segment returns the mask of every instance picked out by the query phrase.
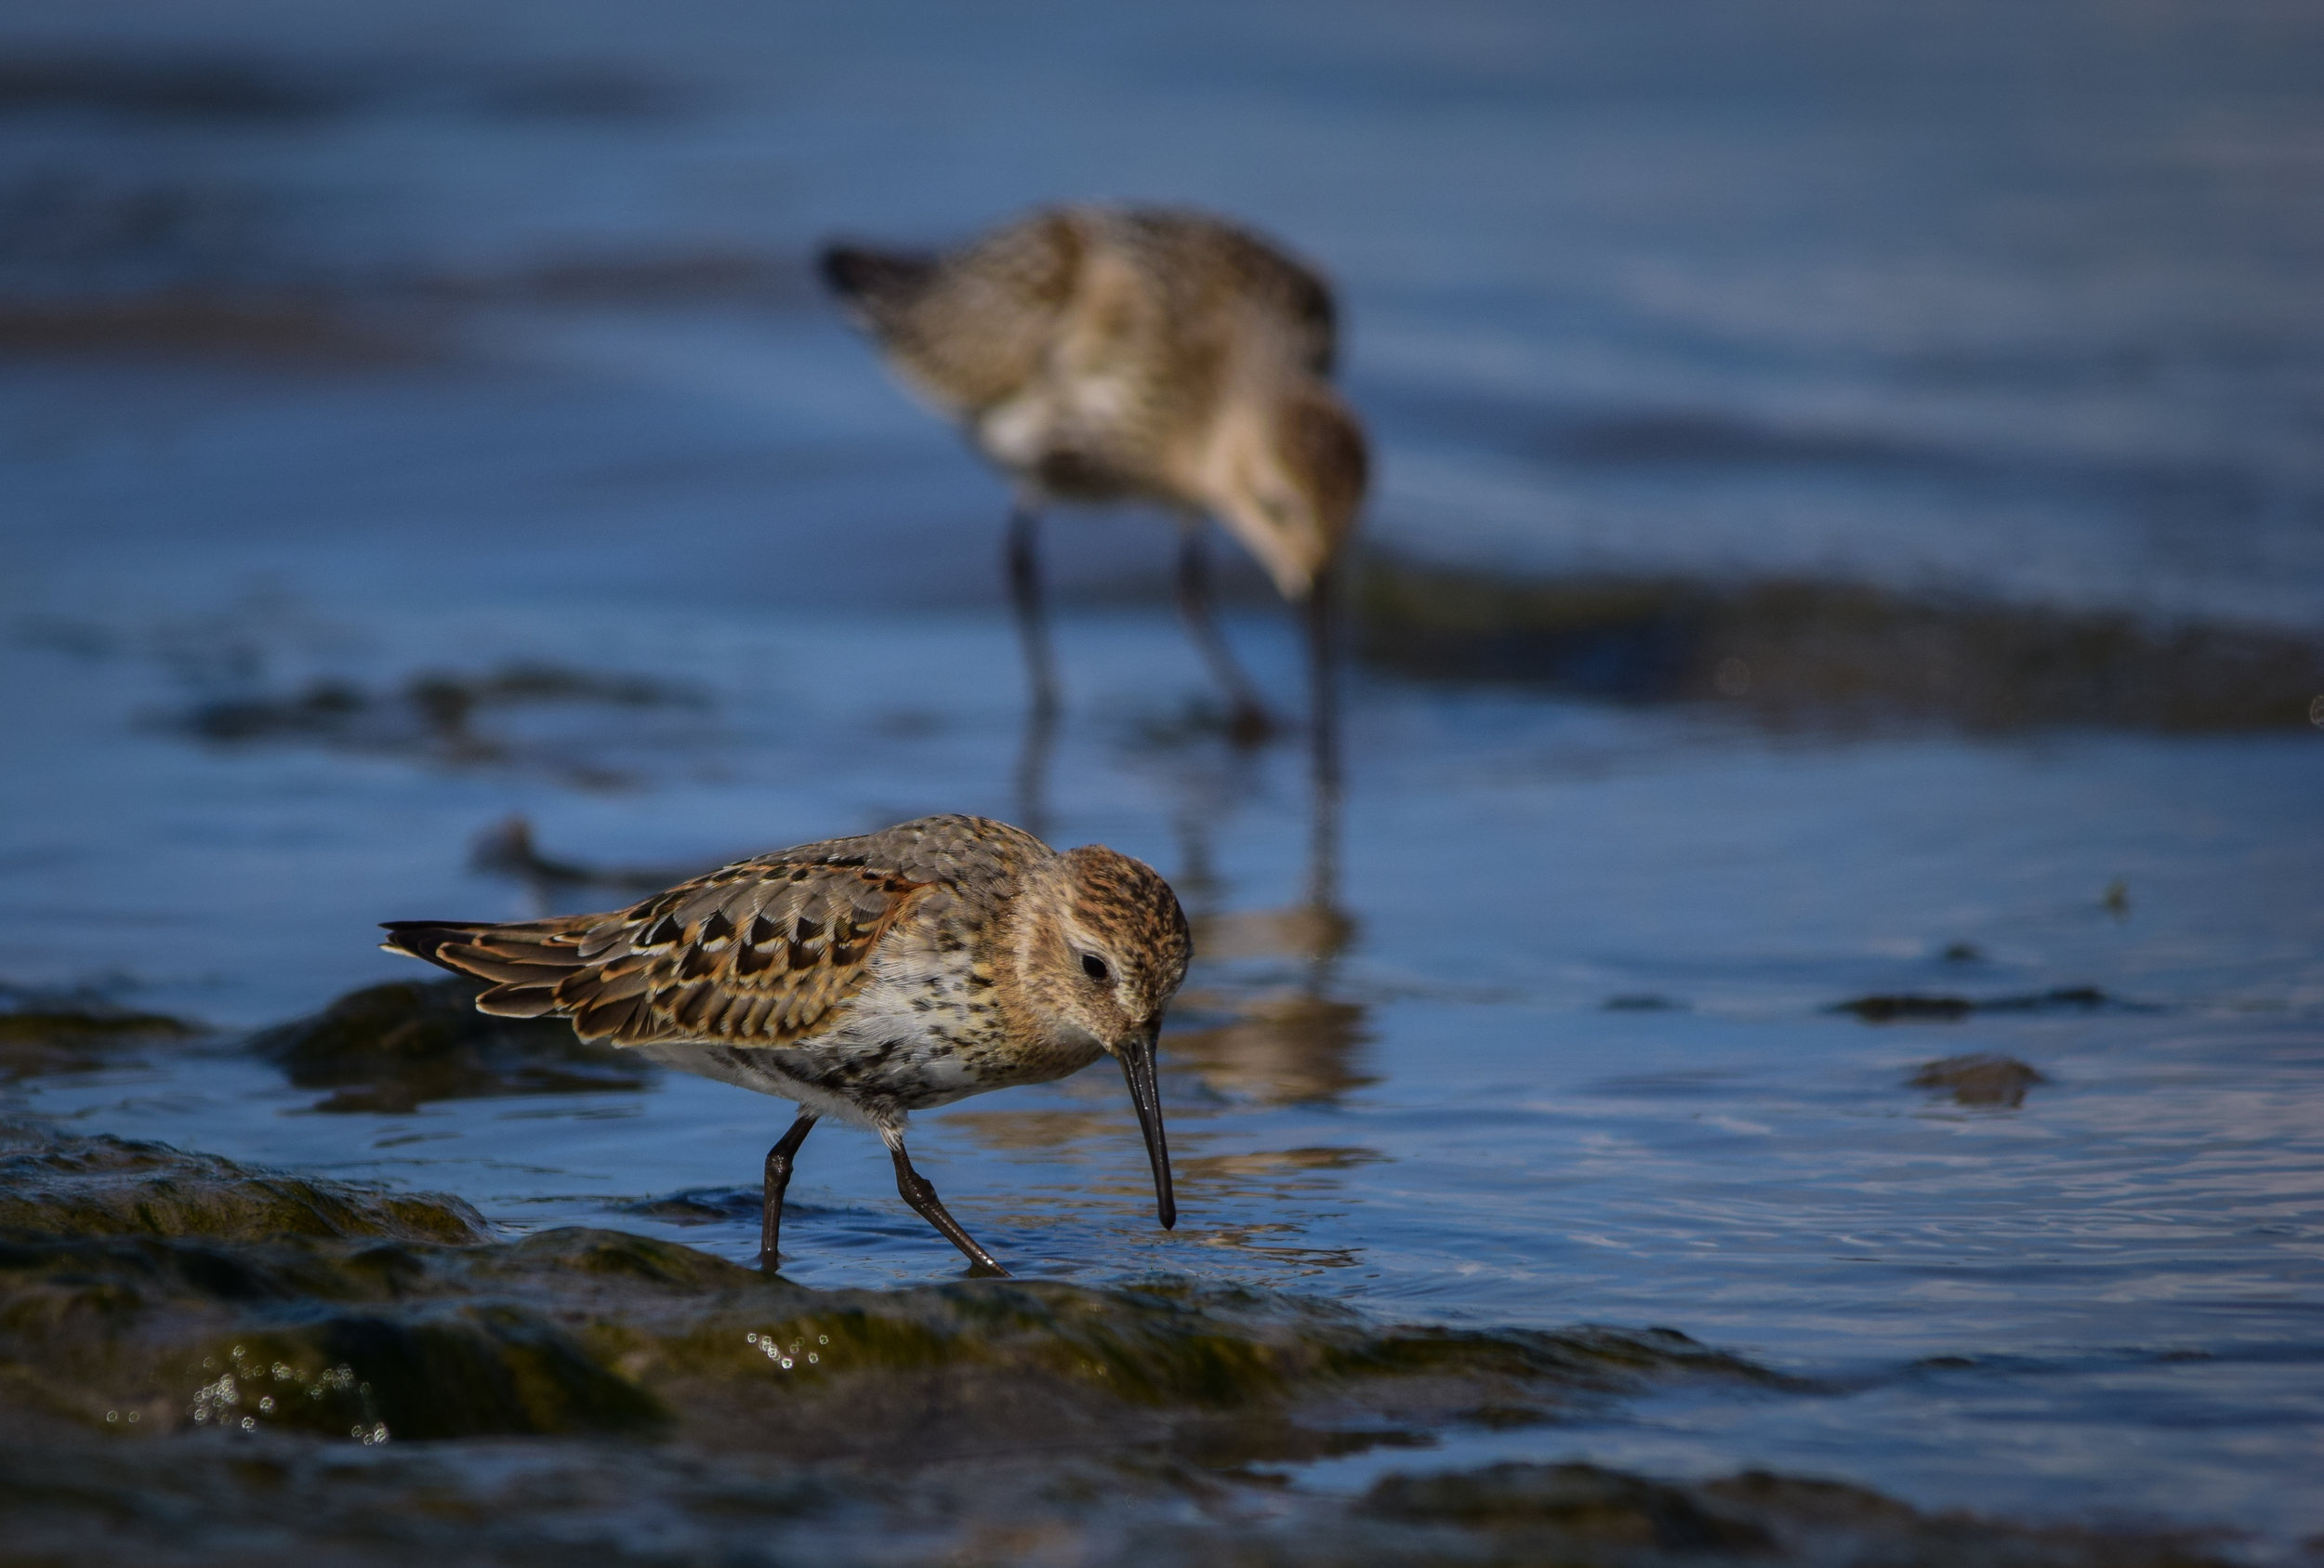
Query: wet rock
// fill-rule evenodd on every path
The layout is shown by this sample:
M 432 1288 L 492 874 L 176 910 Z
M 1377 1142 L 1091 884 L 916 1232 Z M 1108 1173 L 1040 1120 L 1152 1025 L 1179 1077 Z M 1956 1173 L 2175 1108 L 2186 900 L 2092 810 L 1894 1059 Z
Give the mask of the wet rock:
M 0 1229 L 82 1236 L 153 1235 L 237 1241 L 295 1236 L 446 1243 L 473 1242 L 489 1234 L 480 1215 L 456 1199 L 401 1194 L 372 1186 L 300 1176 L 251 1171 L 221 1158 L 106 1136 L 57 1140 L 20 1129 L 0 1135 Z
M 1931 1568 L 2225 1568 L 2199 1537 L 2024 1527 L 1961 1515 L 1929 1515 L 1856 1487 L 1755 1473 L 1703 1483 L 1667 1484 L 1580 1467 L 1500 1467 L 1477 1487 L 1515 1502 L 1529 1496 L 1524 1470 L 1564 1471 L 1569 1499 L 1596 1493 L 1604 1502 L 1547 1517 L 1417 1518 L 1369 1506 L 1402 1490 L 1457 1494 L 1467 1477 L 1391 1478 L 1358 1506 L 1306 1493 L 1262 1490 L 1247 1478 L 1168 1465 L 1121 1464 L 1059 1450 L 1034 1466 L 958 1458 L 896 1475 L 848 1465 L 769 1462 L 763 1456 L 590 1438 L 390 1445 L 361 1455 L 261 1433 L 229 1443 L 0 1443 L 0 1497 L 14 1550 L 42 1563 L 245 1564 L 375 1563 L 814 1563 L 833 1568 L 1039 1563 L 1085 1568 L 1666 1568 L 1675 1564 L 1887 1564 Z M 1659 1528 L 1671 1544 L 1636 1544 L 1635 1536 Z
M 763 1192 L 760 1188 L 696 1189 L 626 1205 L 619 1212 L 682 1226 L 746 1222 L 755 1225 L 762 1217 Z M 785 1214 L 803 1212 L 810 1206 L 794 1201 L 786 1202 Z
M 1813 581 L 1723 582 L 1634 578 L 1527 579 L 1433 568 L 1378 556 L 1366 565 L 1357 592 L 1360 653 L 1374 664 L 1424 678 L 1525 681 L 1626 701 L 1723 702 L 1773 722 L 1936 718 L 1984 731 L 2060 723 L 2200 731 L 2304 725 L 2313 694 L 2324 685 L 2324 642 L 2300 633 L 2212 624 L 2160 624 L 2124 614 L 2001 603 L 1961 596 L 1908 596 L 1860 584 Z
M 1775 1544 L 1763 1528 L 1710 1511 L 1685 1490 L 1585 1464 L 1543 1465 L 1507 1463 L 1480 1470 L 1419 1477 L 1390 1476 L 1375 1485 L 1359 1503 L 1361 1512 L 1403 1521 L 1554 1533 L 1564 1552 L 1652 1549 L 1668 1552 L 1759 1555 Z
M 2216 1561 L 2198 1537 L 2017 1526 L 1959 1513 L 1929 1515 L 1873 1492 L 1842 1483 L 1751 1472 L 1706 1482 L 1664 1483 L 1585 1464 L 1511 1464 L 1468 1472 L 1384 1478 L 1356 1505 L 1359 1516 L 1391 1524 L 1439 1526 L 1439 1557 L 1395 1552 L 1315 1560 L 1380 1562 L 1420 1561 L 1618 1565 L 1680 1562 L 1941 1564 L 1960 1568 L 1985 1564 L 2085 1568 L 2185 1568 Z
M 478 1013 L 472 1004 L 482 986 L 464 978 L 432 982 L 395 982 L 351 992 L 312 1017 L 261 1032 L 250 1042 L 252 1051 L 281 1067 L 295 1086 L 333 1090 L 316 1108 L 329 1112 L 403 1113 L 434 1100 L 509 1095 L 634 1091 L 651 1080 L 652 1066 L 612 1047 L 580 1040 L 562 1020 L 504 1019 Z
M 9 1558 L 60 1564 L 667 1562 L 1278 1564 L 1322 1568 L 1549 1561 L 1629 1565 L 1737 1561 L 2188 1565 L 2206 1561 L 2185 1541 L 2019 1528 L 1916 1510 L 1850 1486 L 1760 1475 L 1674 1484 L 1583 1466 L 1503 1465 L 1465 1475 L 1389 1476 L 1358 1502 L 1269 1487 L 1248 1465 L 1404 1443 L 1453 1422 L 1518 1425 L 1679 1378 L 1719 1378 L 1775 1391 L 1784 1381 L 1667 1330 L 1525 1332 L 1385 1326 L 1327 1303 L 1174 1279 L 1102 1290 L 1045 1282 L 976 1281 L 889 1292 L 809 1290 L 672 1244 L 619 1232 L 570 1229 L 493 1242 L 462 1205 L 243 1168 L 205 1154 L 18 1128 L 6 1133 L 0 1192 L 35 1197 L 0 1218 L 0 1499 Z M 244 1194 L 249 1215 L 218 1224 L 216 1206 L 84 1204 L 122 1186 Z
M 92 1007 L 34 1007 L 0 1014 L 0 1081 L 101 1068 L 156 1042 L 188 1039 L 201 1033 L 197 1026 L 168 1015 Z
M 1921 1065 L 1908 1081 L 1908 1087 L 1947 1091 L 1957 1103 L 1969 1106 L 2019 1107 L 2030 1087 L 2050 1081 L 2031 1066 L 2002 1055 L 1975 1053 L 1936 1060 Z
M 977 1281 L 894 1292 L 813 1292 L 676 1245 L 622 1232 L 563 1229 L 496 1245 L 464 1204 L 243 1168 L 218 1158 L 109 1139 L 32 1140 L 0 1165 L 0 1360 L 21 1370 L 13 1387 L 38 1408 L 95 1420 L 103 1409 L 139 1408 L 148 1432 L 229 1422 L 334 1430 L 357 1393 L 393 1436 L 604 1430 L 670 1422 L 692 1440 L 818 1460 L 846 1456 L 883 1465 L 1077 1443 L 1237 1458 L 1299 1456 L 1451 1419 L 1477 1408 L 1564 1409 L 1658 1380 L 1702 1377 L 1776 1384 L 1771 1375 L 1666 1331 L 1488 1331 L 1380 1326 L 1331 1304 L 1171 1280 L 1103 1291 L 1044 1282 Z M 284 1386 L 270 1410 L 247 1398 L 257 1366 Z
M 640 676 L 518 663 L 482 676 L 432 671 L 416 674 L 392 692 L 377 692 L 343 679 L 320 679 L 291 693 L 234 696 L 203 702 L 177 718 L 175 726 L 203 740 L 222 744 L 301 742 L 350 750 L 403 756 L 445 765 L 514 765 L 548 768 L 580 784 L 613 785 L 626 777 L 572 748 L 491 732 L 483 720 L 518 710 L 550 706 L 701 712 L 709 703 L 697 689 Z
M 1974 999 L 1954 995 L 1908 993 L 1876 994 L 1832 1005 L 1829 1011 L 1851 1013 L 1868 1023 L 1881 1024 L 1902 1021 L 1956 1021 L 1976 1013 L 2037 1013 L 2061 1011 L 2087 1011 L 2111 1008 L 2131 1008 L 2133 1005 L 2123 1003 L 2093 986 L 2057 987 L 2042 992 Z

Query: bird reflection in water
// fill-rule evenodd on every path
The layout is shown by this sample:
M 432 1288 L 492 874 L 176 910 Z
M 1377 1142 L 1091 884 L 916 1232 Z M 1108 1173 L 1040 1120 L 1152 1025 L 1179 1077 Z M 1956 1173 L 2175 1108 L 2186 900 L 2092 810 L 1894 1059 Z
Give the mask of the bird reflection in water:
M 1208 965 L 1286 958 L 1297 964 L 1298 981 L 1240 996 L 1221 988 L 1188 997 L 1189 1009 L 1231 1011 L 1231 1022 L 1171 1034 L 1167 1048 L 1172 1063 L 1194 1072 L 1213 1094 L 1267 1106 L 1329 1102 L 1373 1079 L 1357 1067 L 1367 1034 L 1364 1005 L 1334 995 L 1337 965 L 1357 930 L 1340 901 L 1340 857 L 1343 785 L 1335 617 L 1317 615 L 1308 664 L 1313 683 L 1308 756 L 1309 845 L 1301 902 L 1267 910 L 1221 911 L 1206 907 L 1215 888 L 1208 834 L 1217 813 L 1196 809 L 1182 814 L 1182 859 L 1193 873 L 1181 880 L 1197 904 L 1192 918 L 1197 955 Z

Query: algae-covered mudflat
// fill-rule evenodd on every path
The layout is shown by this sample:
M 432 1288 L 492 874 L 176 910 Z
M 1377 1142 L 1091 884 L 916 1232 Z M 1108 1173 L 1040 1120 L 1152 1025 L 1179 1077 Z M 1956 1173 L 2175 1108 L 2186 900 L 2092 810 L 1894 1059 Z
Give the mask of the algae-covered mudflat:
M 2298 1562 L 2324 1531 L 2324 499 L 2316 19 L 2283 7 L 1948 5 L 1874 21 L 1825 5 L 950 9 L 73 5 L 0 18 L 0 1557 L 13 1561 L 973 1563 Z M 1066 710 L 1053 737 L 1030 729 L 997 568 L 1003 494 L 817 299 L 805 257 L 827 231 L 939 240 L 1037 200 L 1115 193 L 1233 209 L 1326 262 L 1348 307 L 1350 390 L 1380 449 L 1345 680 L 1343 806 L 1319 817 L 1301 744 L 1235 748 L 1167 604 L 1169 529 L 1148 517 L 1059 518 L 1050 531 Z M 1017 1281 L 978 1280 L 901 1202 L 877 1140 L 831 1127 L 800 1158 L 777 1278 L 756 1272 L 758 1170 L 788 1107 L 468 1008 L 458 983 L 376 949 L 378 920 L 608 908 L 735 855 L 957 810 L 1143 857 L 1184 899 L 1198 950 L 1160 1051 L 1182 1219 L 1159 1231 L 1134 1116 L 1111 1074 L 977 1098 L 915 1123 L 914 1156 Z M 1227 630 L 1282 704 L 1300 690 L 1294 628 L 1251 575 Z

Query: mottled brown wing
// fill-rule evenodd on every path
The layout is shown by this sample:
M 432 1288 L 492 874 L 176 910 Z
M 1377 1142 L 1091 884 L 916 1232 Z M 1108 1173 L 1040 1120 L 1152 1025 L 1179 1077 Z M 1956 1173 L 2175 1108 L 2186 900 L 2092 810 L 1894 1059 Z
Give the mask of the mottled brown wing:
M 985 234 L 964 248 L 940 258 L 921 287 L 875 318 L 876 329 L 889 355 L 909 378 L 952 411 L 970 415 L 991 407 L 1018 393 L 1038 370 L 1059 317 L 1071 297 L 1083 250 L 1081 231 L 1061 213 L 1039 213 Z
M 1271 329 L 1287 335 L 1295 360 L 1311 374 L 1327 380 L 1333 374 L 1338 355 L 1337 310 L 1332 291 L 1323 276 L 1261 236 L 1237 225 L 1199 213 L 1172 209 L 1142 209 L 1124 214 L 1122 221 L 1172 294 L 1184 296 L 1172 301 L 1170 314 L 1180 324 L 1221 313 L 1226 301 L 1236 301 L 1260 314 Z
M 392 947 L 495 982 L 477 999 L 479 1009 L 500 1016 L 568 1016 L 579 1034 L 625 1046 L 680 1040 L 714 1040 L 752 1047 L 782 1047 L 819 1032 L 868 981 L 871 955 L 908 908 L 932 886 L 850 857 L 835 860 L 770 857 L 738 863 L 618 912 L 506 925 L 403 922 L 390 926 Z

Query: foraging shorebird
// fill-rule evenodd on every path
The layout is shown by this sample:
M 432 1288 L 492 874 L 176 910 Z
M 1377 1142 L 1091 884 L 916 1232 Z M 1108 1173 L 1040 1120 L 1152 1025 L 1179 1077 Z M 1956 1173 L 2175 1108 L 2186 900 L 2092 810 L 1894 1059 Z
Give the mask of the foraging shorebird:
M 1261 564 L 1286 600 L 1307 607 L 1320 727 L 1328 649 L 1329 569 L 1352 533 L 1368 475 L 1362 426 L 1329 384 L 1337 349 L 1334 299 L 1320 277 L 1256 236 L 1213 217 L 1174 210 L 1069 206 L 1035 212 L 943 256 L 832 245 L 821 257 L 824 278 L 908 383 L 965 427 L 975 446 L 1011 479 L 1016 493 L 1008 533 L 1007 563 L 1037 709 L 1054 709 L 1056 683 L 1041 613 L 1037 526 L 1040 510 L 1053 502 L 1154 501 L 1182 517 L 1178 603 L 1199 650 L 1234 703 L 1235 734 L 1255 741 L 1274 726 L 1210 617 L 1201 521 L 1215 517 Z
M 1094 844 L 1058 853 L 1031 835 L 995 820 L 951 815 L 923 818 L 870 835 L 808 844 L 740 862 L 617 911 L 503 924 L 443 921 L 390 921 L 384 947 L 495 982 L 476 1001 L 488 1015 L 569 1018 L 576 1031 L 679 1068 L 796 1101 L 798 1119 L 766 1156 L 760 1262 L 775 1267 L 783 1196 L 799 1147 L 819 1118 L 832 1116 L 877 1130 L 890 1149 L 902 1197 L 978 1266 L 1007 1272 L 953 1218 L 907 1158 L 903 1137 L 908 1113 L 996 1088 L 1063 1078 L 1109 1053 L 1122 1065 L 1150 1158 L 1161 1225 L 1175 1225 L 1175 1203 L 1156 1083 L 1155 1047 L 1163 1012 L 1183 978 L 1191 952 L 1187 924 L 1172 889 L 1145 863 Z

